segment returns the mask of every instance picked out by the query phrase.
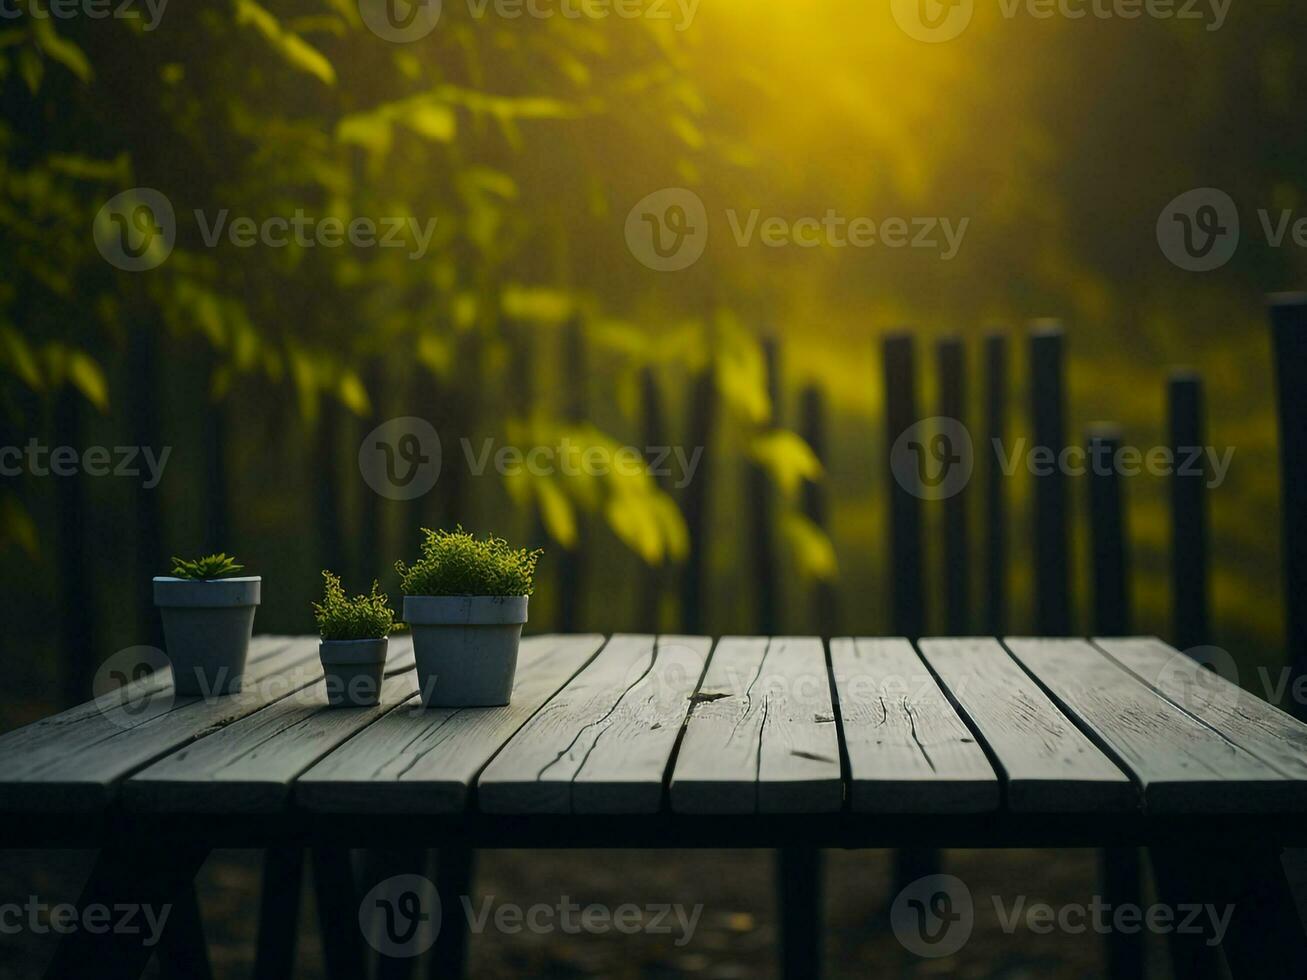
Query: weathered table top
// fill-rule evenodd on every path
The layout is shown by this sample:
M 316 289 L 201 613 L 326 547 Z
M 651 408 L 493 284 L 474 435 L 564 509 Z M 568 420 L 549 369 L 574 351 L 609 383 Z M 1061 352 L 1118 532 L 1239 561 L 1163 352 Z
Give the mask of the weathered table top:
M 1284 839 L 1300 835 L 1307 804 L 1307 726 L 1203 669 L 1156 639 L 891 639 L 640 636 L 548 635 L 523 639 L 513 701 L 500 709 L 422 709 L 417 702 L 411 642 L 395 637 L 380 706 L 348 709 L 327 708 L 315 637 L 257 637 L 242 693 L 210 701 L 173 696 L 167 680 L 153 678 L 0 737 L 0 846 L 77 845 L 129 828 L 173 827 L 232 843 L 260 844 L 287 835 L 458 836 L 478 846 L 769 846 L 800 839 L 833 846 L 881 846 L 918 841 L 996 846 L 1164 841 L 1262 827 Z

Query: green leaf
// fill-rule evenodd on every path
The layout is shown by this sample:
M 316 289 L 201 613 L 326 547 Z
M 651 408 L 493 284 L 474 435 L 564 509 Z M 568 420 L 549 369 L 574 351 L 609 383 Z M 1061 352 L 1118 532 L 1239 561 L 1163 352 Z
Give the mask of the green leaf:
M 387 153 L 392 143 L 392 131 L 391 122 L 383 114 L 372 112 L 352 114 L 343 118 L 337 123 L 336 138 L 342 143 L 361 146 L 378 155 Z
M 109 407 L 107 382 L 101 368 L 90 356 L 79 350 L 72 350 L 67 354 L 66 367 L 68 379 L 86 398 L 102 412 L 106 411 Z
M 782 515 L 781 522 L 782 537 L 788 544 L 794 556 L 794 562 L 801 576 L 828 582 L 838 576 L 838 565 L 833 545 L 828 537 L 817 525 L 801 514 L 792 511 Z
M 33 560 L 39 556 L 39 538 L 36 526 L 29 513 L 15 495 L 8 494 L 0 498 L 0 545 L 16 544 Z
M 785 497 L 792 498 L 804 481 L 815 481 L 823 475 L 823 468 L 815 454 L 805 441 L 796 434 L 787 430 L 775 429 L 756 436 L 750 446 L 750 456 L 767 470 Z
M 371 405 L 367 391 L 358 375 L 351 371 L 345 371 L 338 382 L 337 393 L 343 404 L 358 416 L 365 417 L 371 413 Z
M 454 112 L 448 106 L 426 101 L 408 103 L 398 114 L 399 121 L 419 135 L 434 142 L 448 143 L 453 140 L 456 132 L 456 118 Z
M 37 44 L 48 57 L 61 64 L 78 77 L 84 83 L 90 82 L 93 77 L 93 72 L 89 62 L 79 47 L 71 42 L 58 36 L 48 17 L 31 17 L 32 30 Z
M 236 24 L 254 28 L 278 51 L 288 63 L 318 78 L 326 85 L 335 85 L 336 75 L 333 67 L 326 57 L 293 32 L 283 28 L 276 18 L 253 0 L 235 0 Z
M 19 378 L 28 388 L 34 391 L 40 390 L 44 387 L 40 368 L 35 354 L 23 336 L 12 327 L 0 327 L 0 348 L 5 354 L 3 361 Z

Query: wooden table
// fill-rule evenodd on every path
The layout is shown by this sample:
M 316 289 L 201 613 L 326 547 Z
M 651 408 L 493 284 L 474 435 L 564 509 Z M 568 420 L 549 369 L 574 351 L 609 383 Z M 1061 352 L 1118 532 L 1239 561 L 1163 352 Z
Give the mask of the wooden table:
M 0 822 L 6 847 L 101 847 L 100 861 L 82 898 L 178 902 L 162 955 L 186 976 L 205 970 L 191 880 L 214 847 L 309 848 L 340 906 L 322 913 L 357 925 L 357 897 L 343 848 L 441 848 L 442 889 L 466 889 L 470 855 L 476 848 L 773 847 L 783 850 L 787 972 L 815 954 L 817 848 L 1149 846 L 1165 902 L 1236 904 L 1223 947 L 1235 976 L 1284 976 L 1285 963 L 1302 963 L 1303 937 L 1279 863 L 1280 850 L 1307 838 L 1307 726 L 1212 675 L 1155 639 L 887 639 L 741 638 L 557 635 L 524 639 L 512 704 L 498 709 L 424 710 L 417 705 L 411 644 L 395 637 L 379 707 L 328 709 L 313 636 L 255 639 L 243 692 L 212 701 L 173 697 L 166 679 L 151 679 L 0 737 Z M 50 975 L 79 976 L 79 964 L 102 963 L 99 975 L 136 975 L 149 955 L 126 936 L 64 936 Z M 349 976 L 362 954 L 358 936 L 337 928 L 324 935 L 331 969 Z M 457 966 L 465 939 L 451 920 L 440 939 L 446 969 Z

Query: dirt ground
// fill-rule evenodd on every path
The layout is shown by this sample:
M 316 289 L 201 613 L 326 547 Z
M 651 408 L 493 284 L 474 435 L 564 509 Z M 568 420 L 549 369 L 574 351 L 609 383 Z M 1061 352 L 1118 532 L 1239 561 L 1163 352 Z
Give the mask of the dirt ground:
M 772 856 L 766 851 L 601 851 L 495 852 L 480 854 L 471 903 L 474 909 L 561 903 L 646 906 L 680 902 L 688 917 L 697 904 L 703 908 L 688 938 L 678 925 L 668 934 L 602 932 L 574 935 L 562 931 L 502 933 L 490 926 L 470 940 L 470 976 L 477 978 L 542 978 L 607 977 L 645 980 L 678 977 L 730 980 L 776 976 L 776 919 Z M 921 959 L 899 944 L 886 916 L 890 854 L 882 851 L 826 852 L 825 975 L 832 978 L 940 977 L 1065 980 L 1102 977 L 1102 938 L 1092 931 L 1038 933 L 1020 915 L 1011 935 L 1002 927 L 1016 901 L 1089 904 L 1097 890 L 1096 855 L 1091 851 L 946 851 L 946 871 L 964 882 L 974 900 L 974 927 L 968 941 L 952 956 Z M 215 975 L 220 980 L 249 977 L 253 963 L 260 863 L 256 852 L 223 851 L 212 855 L 202 873 L 200 896 Z M 94 855 L 83 852 L 0 851 L 0 904 L 25 901 L 30 894 L 49 904 L 73 900 Z M 53 948 L 53 936 L 0 930 L 0 980 L 37 978 Z M 321 978 L 322 960 L 312 897 L 302 906 L 297 977 Z M 1150 978 L 1168 977 L 1163 936 L 1149 936 Z

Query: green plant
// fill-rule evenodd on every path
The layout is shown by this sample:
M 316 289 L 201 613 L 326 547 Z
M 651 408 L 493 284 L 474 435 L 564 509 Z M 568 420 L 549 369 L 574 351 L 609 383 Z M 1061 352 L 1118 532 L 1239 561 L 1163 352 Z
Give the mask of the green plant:
M 351 598 L 346 595 L 339 576 L 324 569 L 324 597 L 322 602 L 312 604 L 321 639 L 328 641 L 341 640 L 379 639 L 388 636 L 394 626 L 394 616 L 386 594 L 380 592 L 378 583 L 374 580 L 369 594 L 361 594 Z
M 405 595 L 528 596 L 532 594 L 535 569 L 542 550 L 512 549 L 505 540 L 491 536 L 479 541 L 460 526 L 453 531 L 423 529 L 420 559 L 410 567 L 400 560 L 395 566 L 401 578 L 401 586 Z
M 177 578 L 197 580 L 212 579 L 230 575 L 243 569 L 243 565 L 236 563 L 235 559 L 222 552 L 192 560 L 187 560 L 174 556 L 172 560 L 172 575 Z

